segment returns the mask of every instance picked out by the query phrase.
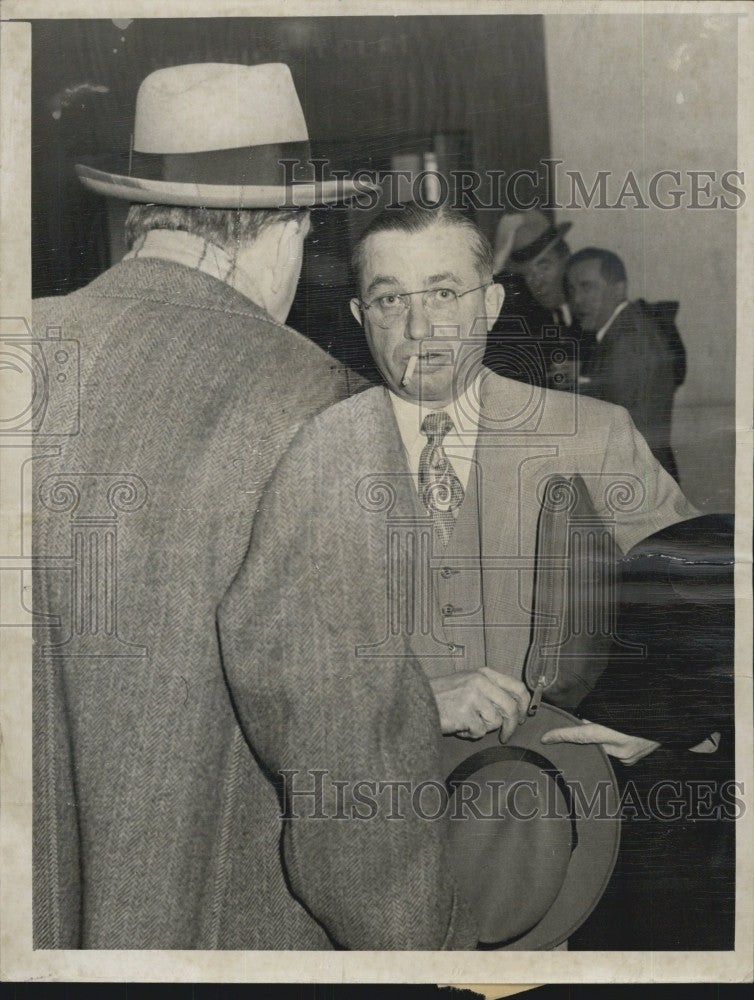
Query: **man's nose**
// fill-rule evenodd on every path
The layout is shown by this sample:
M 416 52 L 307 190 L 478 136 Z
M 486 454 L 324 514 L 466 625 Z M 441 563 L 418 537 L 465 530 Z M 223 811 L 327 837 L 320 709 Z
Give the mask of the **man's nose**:
M 419 295 L 409 297 L 408 317 L 406 329 L 408 338 L 415 340 L 422 340 L 432 335 L 432 330 L 431 323 L 424 307 L 423 298 Z

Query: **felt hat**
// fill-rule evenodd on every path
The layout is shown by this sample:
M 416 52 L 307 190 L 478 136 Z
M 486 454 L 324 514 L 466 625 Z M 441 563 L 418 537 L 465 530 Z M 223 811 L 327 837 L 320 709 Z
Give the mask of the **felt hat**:
M 523 676 L 533 695 L 526 718 L 503 746 L 494 732 L 473 744 L 454 736 L 443 736 L 441 750 L 450 802 L 452 856 L 459 888 L 477 919 L 480 947 L 519 950 L 548 950 L 563 942 L 585 921 L 602 896 L 615 866 L 620 839 L 619 792 L 612 766 L 601 746 L 571 743 L 541 744 L 541 736 L 553 729 L 580 725 L 578 720 L 564 709 L 540 700 L 542 696 L 575 708 L 606 667 L 612 636 L 600 634 L 613 595 L 607 581 L 614 550 L 600 524 L 583 478 L 554 475 L 541 482 L 531 636 Z M 583 615 L 590 625 L 585 629 L 569 627 Z
M 273 63 L 250 66 L 220 63 L 198 63 L 165 68 L 152 73 L 142 82 L 137 95 L 132 151 L 126 156 L 77 164 L 76 171 L 84 186 L 97 193 L 133 202 L 213 208 L 295 208 L 342 201 L 358 191 L 353 181 L 325 178 L 321 163 L 312 164 L 307 125 L 288 65 Z M 369 182 L 359 181 L 359 190 L 369 189 Z
M 568 222 L 553 225 L 545 213 L 538 209 L 531 209 L 522 213 L 523 221 L 516 230 L 511 248 L 506 263 L 509 268 L 514 269 L 518 266 L 532 261 L 541 254 L 570 230 L 572 223 Z
M 541 704 L 535 715 L 527 717 L 506 744 L 499 744 L 496 732 L 472 743 L 454 736 L 443 737 L 442 752 L 450 801 L 450 851 L 458 888 L 477 920 L 480 949 L 549 950 L 563 942 L 585 921 L 602 896 L 614 868 L 620 839 L 619 794 L 612 768 L 601 746 L 564 743 L 541 745 L 541 736 L 552 729 L 579 723 L 572 715 L 551 705 Z

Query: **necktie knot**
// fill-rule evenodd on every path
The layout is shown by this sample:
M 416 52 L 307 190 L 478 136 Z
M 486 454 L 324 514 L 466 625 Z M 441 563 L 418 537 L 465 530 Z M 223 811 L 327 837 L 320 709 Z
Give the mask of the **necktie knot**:
M 430 439 L 431 443 L 436 444 L 441 444 L 445 436 L 453 429 L 454 425 L 450 416 L 445 411 L 434 411 L 425 416 L 421 428 L 422 433 Z

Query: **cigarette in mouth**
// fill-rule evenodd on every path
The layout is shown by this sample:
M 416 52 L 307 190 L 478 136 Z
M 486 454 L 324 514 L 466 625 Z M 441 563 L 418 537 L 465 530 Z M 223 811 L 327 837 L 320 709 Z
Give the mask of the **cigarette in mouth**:
M 411 379 L 412 379 L 417 362 L 417 355 L 412 355 L 409 359 L 402 380 L 402 385 L 407 385 Z

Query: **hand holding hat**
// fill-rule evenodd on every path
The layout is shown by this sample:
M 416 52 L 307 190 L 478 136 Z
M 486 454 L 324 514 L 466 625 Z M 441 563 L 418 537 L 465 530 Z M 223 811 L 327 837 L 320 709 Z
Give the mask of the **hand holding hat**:
M 521 681 L 485 667 L 478 671 L 462 671 L 430 680 L 440 716 L 441 729 L 444 734 L 453 734 L 472 739 L 479 739 L 488 732 L 502 728 L 501 741 L 506 742 L 525 718 L 529 702 L 529 694 Z
M 619 789 L 604 747 L 631 761 L 637 748 L 629 736 L 579 720 L 559 707 L 532 699 L 532 709 L 503 746 L 492 732 L 473 745 L 452 736 L 443 736 L 441 749 L 448 790 L 453 789 L 454 819 L 450 824 L 451 856 L 459 887 L 477 920 L 480 947 L 527 950 L 555 948 L 583 923 L 604 892 L 616 861 L 620 832 Z M 539 565 L 534 589 L 532 638 L 523 671 L 529 690 L 579 701 L 572 693 L 590 684 L 592 674 L 580 668 L 583 660 L 604 670 L 599 636 L 574 648 L 563 641 L 562 623 L 569 621 L 569 610 L 582 594 L 572 583 L 574 576 L 593 580 L 594 554 L 586 544 L 578 561 L 569 553 L 570 521 L 596 516 L 582 478 L 553 476 L 545 485 L 537 531 L 536 558 L 546 554 L 548 560 Z M 580 572 L 565 573 L 549 566 L 567 556 Z

